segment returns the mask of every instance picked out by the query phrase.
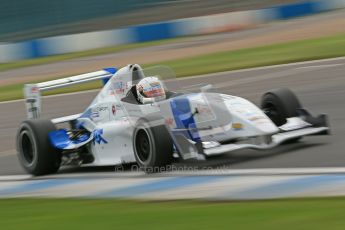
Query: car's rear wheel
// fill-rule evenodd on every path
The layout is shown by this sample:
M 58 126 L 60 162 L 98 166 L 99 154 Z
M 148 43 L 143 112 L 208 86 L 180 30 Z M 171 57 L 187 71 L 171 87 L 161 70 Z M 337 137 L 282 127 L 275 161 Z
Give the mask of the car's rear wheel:
M 51 146 L 50 141 L 48 136 L 49 132 L 56 130 L 55 125 L 49 120 L 37 119 L 39 120 L 29 120 L 22 122 L 18 131 L 17 136 L 17 142 L 16 144 L 18 157 L 21 164 L 24 169 L 29 173 L 35 175 L 42 175 L 49 174 L 57 172 L 60 166 L 61 162 L 61 152 Z
M 171 164 L 173 157 L 173 143 L 167 129 L 165 125 L 161 125 L 151 126 L 149 122 L 144 120 L 139 120 L 136 125 L 133 136 L 133 147 L 135 158 L 138 164 L 141 168 L 147 172 L 157 172 L 166 170 L 166 167 Z

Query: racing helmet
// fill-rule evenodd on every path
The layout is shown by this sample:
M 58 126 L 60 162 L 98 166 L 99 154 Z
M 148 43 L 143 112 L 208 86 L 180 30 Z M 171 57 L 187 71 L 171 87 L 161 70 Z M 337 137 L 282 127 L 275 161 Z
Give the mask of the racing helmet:
M 142 104 L 152 103 L 156 101 L 160 101 L 166 99 L 166 96 L 163 84 L 157 77 L 147 77 L 141 80 L 140 80 L 136 87 L 138 99 Z

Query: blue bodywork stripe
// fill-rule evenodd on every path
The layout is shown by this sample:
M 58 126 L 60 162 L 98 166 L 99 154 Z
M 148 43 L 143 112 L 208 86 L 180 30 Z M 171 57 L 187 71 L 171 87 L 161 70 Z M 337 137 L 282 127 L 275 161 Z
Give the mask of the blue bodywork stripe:
M 114 74 L 118 71 L 117 70 L 116 68 L 105 68 L 102 70 L 104 70 L 112 74 Z M 107 77 L 109 78 L 103 78 L 102 81 L 103 85 L 107 85 L 106 84 L 110 79 L 112 77 Z
M 200 141 L 200 138 L 198 133 L 197 128 L 193 115 L 190 104 L 189 99 L 185 97 L 180 97 L 182 98 L 175 98 L 170 101 L 170 103 L 177 129 L 185 129 L 189 130 L 187 131 L 172 130 L 174 134 L 178 133 L 184 135 L 185 137 L 194 141 Z
M 112 74 L 114 74 L 118 71 L 117 70 L 116 68 L 105 68 L 102 70 L 104 70 Z
M 60 149 L 64 149 L 71 144 L 79 144 L 84 142 L 88 140 L 90 136 L 91 135 L 86 133 L 82 135 L 81 135 L 76 139 L 75 140 L 71 140 L 68 135 L 67 130 L 63 129 L 61 129 L 59 130 L 53 131 L 49 133 L 49 138 L 52 145 L 56 148 Z
M 62 149 L 66 148 L 71 142 L 69 139 L 67 132 L 68 131 L 61 129 L 63 130 L 58 130 L 50 132 L 48 135 L 51 143 L 55 148 Z

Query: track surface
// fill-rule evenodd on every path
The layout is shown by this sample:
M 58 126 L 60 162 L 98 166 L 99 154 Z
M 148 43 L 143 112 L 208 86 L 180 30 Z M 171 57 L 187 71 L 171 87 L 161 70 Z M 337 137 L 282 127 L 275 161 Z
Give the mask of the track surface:
M 237 169 L 250 168 L 278 168 L 301 167 L 340 167 L 345 165 L 345 118 L 344 114 L 345 100 L 345 57 L 336 59 L 325 60 L 303 63 L 219 73 L 181 79 L 183 86 L 192 86 L 198 84 L 213 84 L 215 90 L 219 92 L 241 96 L 259 104 L 261 95 L 268 90 L 279 87 L 288 87 L 295 91 L 306 108 L 310 109 L 314 114 L 329 113 L 332 130 L 332 136 L 320 136 L 304 138 L 300 143 L 282 146 L 273 150 L 260 152 L 249 150 L 238 151 L 215 158 L 208 162 L 197 162 L 187 163 L 187 166 L 208 166 L 217 167 L 224 166 Z M 15 133 L 20 122 L 25 119 L 24 101 L 0 102 L 0 175 L 20 174 L 24 173 L 18 163 L 15 153 Z M 95 96 L 96 92 L 86 92 L 76 94 L 47 97 L 43 99 L 43 107 L 44 115 L 49 118 L 57 117 L 81 112 Z M 114 168 L 94 168 L 92 169 L 65 169 L 60 172 L 80 172 L 89 171 L 93 172 L 106 171 L 111 172 Z M 178 163 L 178 165 L 186 165 L 186 163 Z

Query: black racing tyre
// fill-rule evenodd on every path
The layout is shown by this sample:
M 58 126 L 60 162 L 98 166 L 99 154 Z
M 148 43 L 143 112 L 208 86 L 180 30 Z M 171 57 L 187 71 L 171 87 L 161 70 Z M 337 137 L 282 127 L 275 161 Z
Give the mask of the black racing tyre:
M 273 122 L 276 126 L 280 126 L 286 123 L 287 121 L 286 119 L 290 117 L 294 117 L 298 116 L 297 109 L 302 108 L 302 107 L 296 95 L 290 90 L 286 88 L 280 88 L 278 89 L 272 90 L 264 94 L 262 98 L 261 107 L 266 114 Z
M 147 172 L 158 172 L 166 170 L 167 166 L 171 164 L 173 157 L 173 142 L 167 129 L 164 124 L 156 125 L 151 127 L 148 121 L 143 120 L 139 120 L 136 125 L 133 135 L 133 147 L 135 158 L 140 168 Z
M 55 126 L 50 120 L 38 119 L 36 120 L 29 120 L 22 122 L 18 131 L 17 136 L 17 140 L 16 145 L 18 157 L 21 164 L 24 169 L 29 173 L 36 176 L 41 175 L 49 174 L 57 172 L 60 166 L 61 162 L 61 153 L 59 150 L 52 147 L 48 136 L 49 132 L 57 130 Z

